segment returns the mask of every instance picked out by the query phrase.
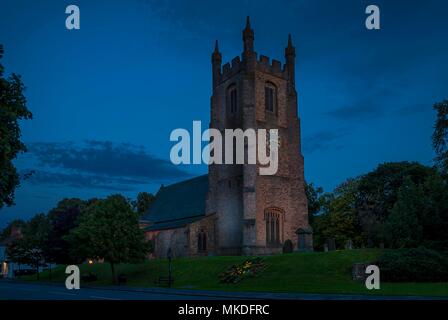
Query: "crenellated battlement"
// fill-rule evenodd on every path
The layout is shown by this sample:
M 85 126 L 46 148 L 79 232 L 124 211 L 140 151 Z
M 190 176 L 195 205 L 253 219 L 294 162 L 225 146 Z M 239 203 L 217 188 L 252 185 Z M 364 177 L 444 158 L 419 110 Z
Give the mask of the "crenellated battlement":
M 285 50 L 285 63 L 275 59 L 271 60 L 268 56 L 262 55 L 258 57 L 256 52 L 254 50 L 254 33 L 250 26 L 249 18 L 247 18 L 245 29 L 243 31 L 243 36 L 244 50 L 241 57 L 239 56 L 234 57 L 231 61 L 221 66 L 222 57 L 218 47 L 218 42 L 215 43 L 215 49 L 212 55 L 213 81 L 213 86 L 214 88 L 221 83 L 225 82 L 237 74 L 243 69 L 250 72 L 257 71 L 264 72 L 283 79 L 288 80 L 292 87 L 295 88 L 295 76 L 294 72 L 295 66 L 295 49 L 292 44 L 291 35 L 288 35 L 288 44 Z
M 227 63 L 223 65 L 222 70 L 222 72 L 220 76 L 221 82 L 223 82 L 232 77 L 240 71 L 242 67 L 241 59 L 240 56 L 235 56 L 231 61 L 231 63 Z
M 261 71 L 275 75 L 281 77 L 286 77 L 286 66 L 285 64 L 283 70 L 282 68 L 282 63 L 278 60 L 273 59 L 270 63 L 270 58 L 264 55 L 260 55 L 260 57 L 258 61 L 257 62 L 256 68 Z
M 278 60 L 274 59 L 271 60 L 270 58 L 264 55 L 260 55 L 257 60 L 257 53 L 254 53 L 255 57 L 255 68 L 256 70 L 271 74 L 283 78 L 287 78 L 287 65 Z M 229 62 L 225 63 L 222 67 L 222 71 L 220 74 L 220 83 L 224 82 L 239 72 L 245 67 L 245 65 L 240 56 L 236 56 Z

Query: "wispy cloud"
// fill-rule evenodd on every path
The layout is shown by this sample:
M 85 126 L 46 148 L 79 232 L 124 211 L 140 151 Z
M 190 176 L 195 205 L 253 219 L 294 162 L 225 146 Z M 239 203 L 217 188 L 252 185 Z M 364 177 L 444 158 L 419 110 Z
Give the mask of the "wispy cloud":
M 37 166 L 25 170 L 25 172 L 31 169 L 35 171 L 28 180 L 33 184 L 62 185 L 83 188 L 94 188 L 116 190 L 131 190 L 137 185 L 170 181 L 189 176 L 189 174 L 175 166 L 166 160 L 155 157 L 146 151 L 144 147 L 125 143 L 118 144 L 108 141 L 86 141 L 80 145 L 72 142 L 62 143 L 33 143 L 28 145 L 29 155 L 37 161 Z

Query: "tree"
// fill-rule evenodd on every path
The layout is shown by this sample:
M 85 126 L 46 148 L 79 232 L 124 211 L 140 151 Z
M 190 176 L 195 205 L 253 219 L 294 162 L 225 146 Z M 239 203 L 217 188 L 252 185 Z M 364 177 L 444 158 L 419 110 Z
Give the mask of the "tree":
M 400 188 L 397 201 L 394 205 L 388 218 L 385 225 L 386 237 L 389 246 L 393 248 L 409 248 L 416 247 L 422 242 L 423 232 L 421 223 L 421 215 L 425 210 L 425 196 L 422 185 L 417 185 L 408 177 Z
M 46 245 L 46 252 L 48 261 L 61 264 L 74 264 L 83 261 L 78 257 L 73 257 L 70 253 L 70 243 L 64 238 L 69 234 L 71 230 L 78 226 L 78 219 L 82 211 L 86 207 L 86 202 L 80 199 L 74 198 L 70 199 L 64 199 L 59 202 L 56 207 L 50 210 L 48 214 L 49 224 L 50 222 L 50 228 Z
M 132 204 L 134 208 L 140 216 L 141 216 L 146 213 L 146 212 L 151 204 L 154 200 L 155 198 L 153 194 L 146 192 L 140 192 L 137 197 L 136 201 L 133 201 Z
M 434 250 L 445 251 L 448 255 L 448 239 L 447 235 L 448 225 L 448 181 L 439 174 L 437 173 L 428 177 L 423 186 L 425 194 L 425 210 L 421 222 L 423 229 L 423 245 Z
M 45 263 L 46 252 L 45 251 L 48 234 L 50 227 L 47 217 L 43 213 L 35 215 L 29 222 L 26 223 L 23 232 L 23 237 L 11 243 L 7 248 L 7 254 L 11 261 L 23 264 L 28 264 L 34 267 L 37 272 L 37 279 L 39 279 L 39 267 Z
M 436 104 L 432 107 L 436 110 L 437 114 L 434 130 L 432 137 L 432 141 L 433 147 L 436 153 L 435 161 L 438 166 L 445 175 L 448 174 L 448 100 L 445 100 Z
M 368 246 L 374 246 L 384 242 L 385 236 L 384 225 L 389 215 L 390 211 L 396 202 L 398 197 L 398 191 L 408 176 L 414 184 L 422 184 L 429 176 L 434 174 L 434 169 L 422 165 L 416 162 L 396 162 L 381 164 L 373 171 L 361 177 L 358 185 L 358 189 L 356 197 L 356 207 L 362 227 L 367 236 Z
M 321 199 L 322 209 L 322 214 L 316 218 L 316 222 L 314 227 L 315 242 L 318 247 L 322 247 L 326 240 L 331 238 L 336 240 L 336 247 L 343 248 L 347 241 L 352 240 L 359 247 L 363 241 L 363 236 L 360 224 L 358 218 L 357 211 L 355 206 L 359 179 L 349 179 L 336 188 L 334 192 L 325 194 Z
M 18 240 L 9 243 L 6 248 L 6 255 L 8 258 L 8 260 L 19 264 L 24 264 L 28 262 L 28 260 L 26 256 L 26 249 L 25 245 L 21 241 L 21 239 L 16 239 Z
M 16 219 L 16 220 L 11 221 L 2 231 L 0 234 L 0 242 L 1 242 L 5 240 L 11 236 L 12 229 L 15 228 L 22 229 L 24 228 L 26 224 L 25 221 L 24 221 L 20 219 Z
M 323 188 L 321 187 L 315 187 L 313 183 L 309 183 L 309 184 L 305 182 L 305 193 L 307 197 L 308 207 L 308 217 L 310 225 L 313 225 L 315 215 L 319 213 L 321 209 L 322 203 L 322 198 Z
M 446 235 L 446 230 L 448 230 L 448 189 L 447 182 L 443 179 L 439 173 L 436 172 L 427 178 L 425 182 L 417 185 L 408 178 L 400 189 L 397 200 L 386 222 L 385 228 L 389 247 L 395 248 L 414 248 L 422 245 L 428 248 L 441 251 L 448 251 L 448 241 Z
M 20 141 L 21 136 L 21 132 L 18 121 L 32 118 L 32 113 L 26 108 L 26 99 L 23 93 L 25 89 L 20 77 L 14 73 L 8 78 L 4 78 L 4 68 L 0 63 L 0 208 L 4 205 L 10 206 L 14 204 L 14 193 L 16 188 L 20 182 L 19 175 L 12 161 L 17 157 L 18 153 L 27 151 L 24 143 Z M 0 60 L 3 56 L 3 46 L 0 44 Z
M 90 204 L 83 212 L 80 218 L 79 226 L 73 230 L 67 238 L 70 242 L 75 255 L 93 259 L 103 259 L 110 264 L 111 268 L 113 282 L 116 282 L 115 269 L 115 265 L 119 263 L 138 262 L 144 260 L 149 249 L 149 245 L 145 240 L 143 231 L 139 228 L 138 219 L 138 214 L 133 211 L 128 201 L 122 195 L 112 195 L 105 199 L 96 201 Z

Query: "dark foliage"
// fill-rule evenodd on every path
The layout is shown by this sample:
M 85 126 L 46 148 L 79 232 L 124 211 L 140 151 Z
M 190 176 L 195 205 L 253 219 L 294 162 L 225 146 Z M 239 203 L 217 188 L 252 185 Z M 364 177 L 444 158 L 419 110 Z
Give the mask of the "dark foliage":
M 26 151 L 26 147 L 21 140 L 21 132 L 19 124 L 19 120 L 31 119 L 32 115 L 26 106 L 26 99 L 23 93 L 25 89 L 20 77 L 14 73 L 8 78 L 4 78 L 4 68 L 0 63 L 0 208 L 4 205 L 10 206 L 14 204 L 14 195 L 15 189 L 19 186 L 20 180 L 19 174 L 14 166 L 13 161 L 19 153 Z M 0 44 L 0 60 L 3 56 L 3 46 Z
M 378 262 L 378 265 L 381 271 L 381 279 L 385 281 L 396 282 L 441 282 L 448 281 L 448 256 L 436 251 L 424 248 L 425 247 L 417 247 L 419 248 L 404 249 L 386 250 L 380 258 Z

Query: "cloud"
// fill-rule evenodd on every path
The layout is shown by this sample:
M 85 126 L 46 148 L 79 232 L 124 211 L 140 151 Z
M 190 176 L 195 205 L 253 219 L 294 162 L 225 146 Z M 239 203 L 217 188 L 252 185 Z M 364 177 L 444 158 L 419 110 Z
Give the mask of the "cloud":
M 38 161 L 34 172 L 28 180 L 33 184 L 62 185 L 83 188 L 96 188 L 114 190 L 131 190 L 137 185 L 152 183 L 158 183 L 171 181 L 189 176 L 189 174 L 166 160 L 155 157 L 147 152 L 144 147 L 125 143 L 118 144 L 108 141 L 98 141 L 90 140 L 79 145 L 72 142 L 62 143 L 32 143 L 28 145 L 29 156 Z
M 332 148 L 340 149 L 343 146 L 337 144 L 337 140 L 342 137 L 347 135 L 349 133 L 347 129 L 341 128 L 342 129 L 332 131 L 328 130 L 324 130 L 316 133 L 308 137 L 303 140 L 303 146 L 304 152 L 308 153 L 312 153 L 316 151 L 325 150 Z
M 62 185 L 70 187 L 86 189 L 86 188 L 101 189 L 116 191 L 133 191 L 135 185 L 142 184 L 142 181 L 136 180 L 116 178 L 112 178 L 105 176 L 80 174 L 74 173 L 59 173 L 47 171 L 35 170 L 29 180 L 32 185 L 39 185 L 58 186 Z

